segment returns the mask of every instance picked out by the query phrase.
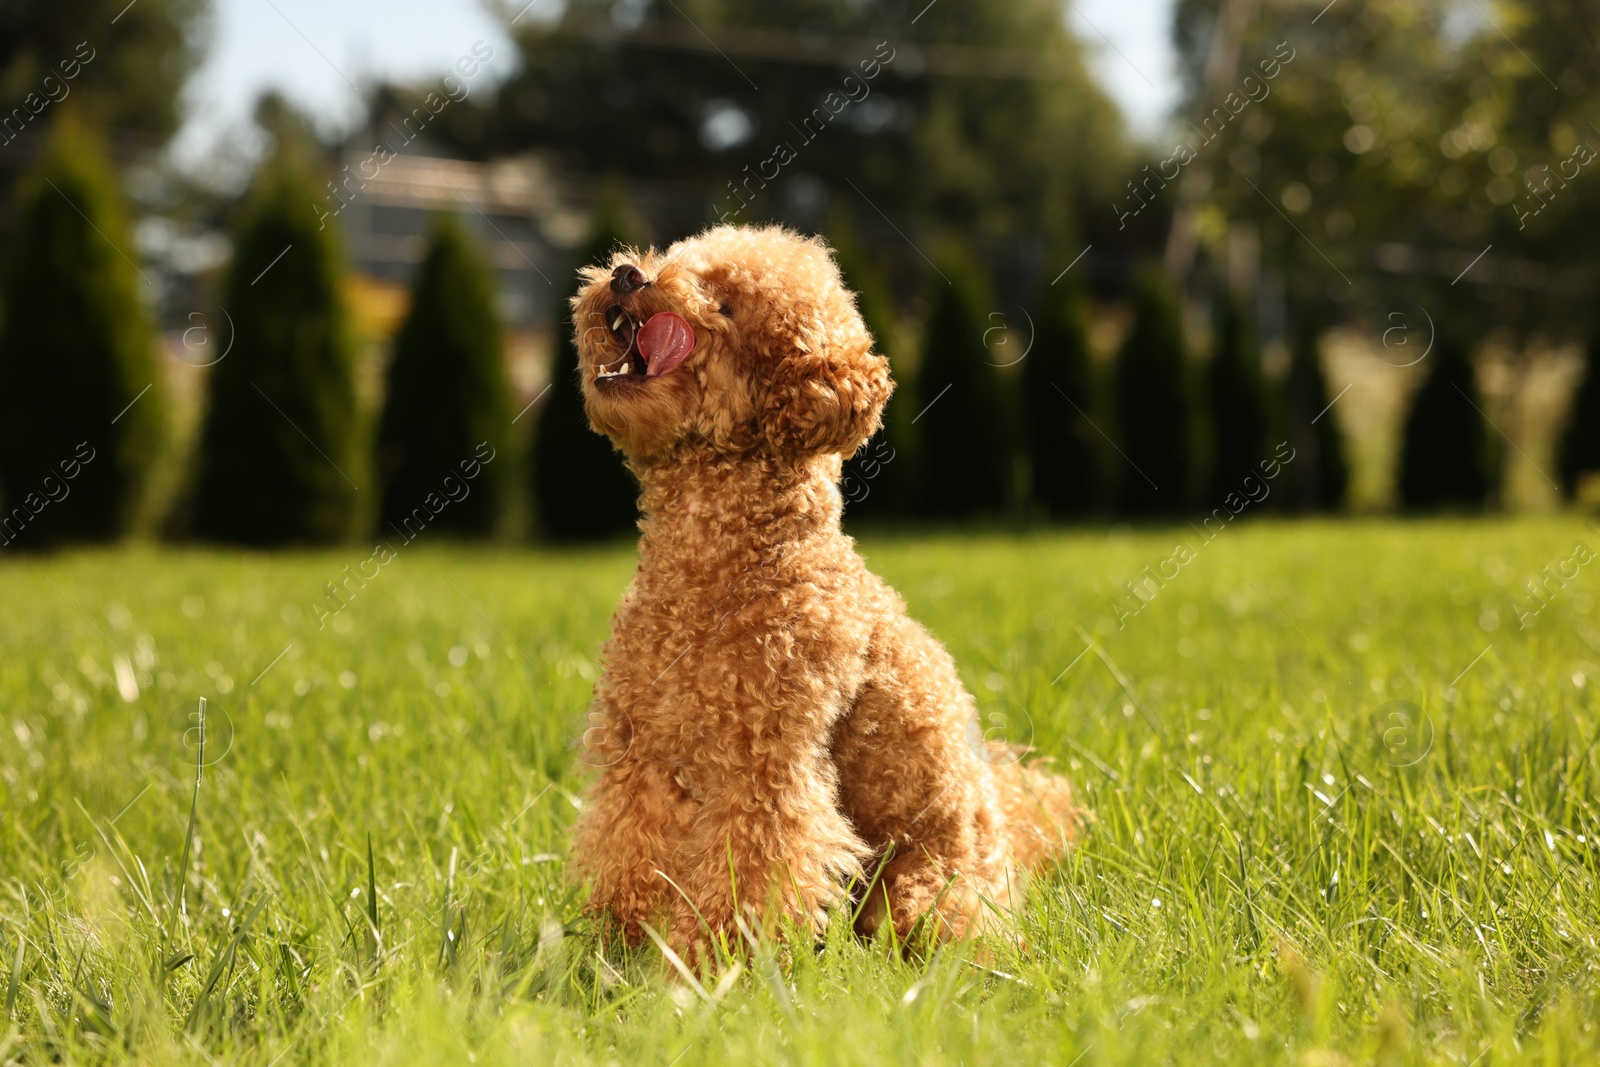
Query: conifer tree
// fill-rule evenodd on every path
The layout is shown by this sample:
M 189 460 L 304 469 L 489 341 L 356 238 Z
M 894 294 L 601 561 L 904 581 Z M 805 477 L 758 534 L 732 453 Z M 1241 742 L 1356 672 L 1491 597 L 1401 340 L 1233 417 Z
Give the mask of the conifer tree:
M 922 481 L 921 509 L 930 516 L 955 519 L 998 515 L 1012 503 L 1013 453 L 1000 376 L 983 343 L 988 297 L 976 268 L 963 250 L 953 249 L 943 257 L 939 274 L 932 279 L 931 312 L 926 324 L 922 356 L 917 378 L 916 400 L 922 409 L 915 416 Z
M 1404 425 L 1399 482 L 1401 501 L 1406 508 L 1417 510 L 1476 510 L 1482 508 L 1491 489 L 1487 433 L 1468 349 L 1461 339 L 1442 332 L 1436 342 L 1430 370 L 1415 397 Z
M 1269 455 L 1267 436 L 1269 418 L 1259 348 L 1248 311 L 1235 296 L 1227 295 L 1219 303 L 1212 356 L 1207 369 L 1208 397 L 1215 452 L 1208 503 L 1215 506 L 1240 489 L 1242 478 L 1259 473 L 1258 464 Z
M 296 144 L 285 139 L 259 173 L 237 236 L 222 300 L 234 327 L 233 349 L 211 370 L 208 407 L 200 438 L 194 509 L 194 533 L 205 539 L 261 546 L 337 542 L 352 533 L 361 470 L 352 331 L 341 288 L 343 265 L 336 224 L 320 222 L 315 205 L 323 203 L 323 189 Z
M 0 544 L 42 549 L 77 541 L 104 541 L 126 534 L 161 448 L 164 391 L 154 357 L 154 334 L 142 301 L 149 289 L 132 259 L 134 248 L 115 181 L 100 142 L 68 112 L 61 115 L 41 164 L 22 186 L 16 239 L 9 251 L 3 282 L 4 323 L 0 330 L 0 492 L 4 492 Z
M 475 464 L 478 448 L 487 443 L 492 455 L 504 455 L 510 428 L 510 390 L 492 272 L 455 213 L 443 213 L 435 220 L 426 256 L 413 286 L 409 311 L 396 339 L 377 436 L 377 472 L 381 490 L 380 529 L 399 525 L 451 476 L 461 499 L 454 499 L 437 514 L 435 529 L 457 536 L 484 537 L 493 534 L 505 516 L 510 462 Z M 469 483 L 462 478 L 464 461 L 474 463 L 480 471 Z
M 915 448 L 909 420 L 916 414 L 909 409 L 912 382 L 901 379 L 892 348 L 896 316 L 893 300 L 882 277 L 856 243 L 848 226 L 836 221 L 831 239 L 844 283 L 855 295 L 858 309 L 874 341 L 874 350 L 890 359 L 896 387 L 885 408 L 882 427 L 845 463 L 841 483 L 847 518 L 878 522 L 903 516 L 910 510 L 911 496 L 915 489 Z
M 1051 518 L 1082 518 L 1098 507 L 1102 486 L 1099 439 L 1092 422 L 1095 406 L 1086 301 L 1070 281 L 1063 287 L 1044 285 L 1033 304 L 1034 341 L 1021 367 L 1025 439 L 1033 498 Z
M 1293 451 L 1286 484 L 1292 489 L 1291 505 L 1300 512 L 1336 511 L 1341 505 L 1348 489 L 1349 473 L 1337 416 L 1331 405 L 1338 395 L 1330 396 L 1320 361 L 1321 324 L 1315 316 L 1306 312 L 1295 319 L 1289 372 L 1285 388 L 1285 408 L 1289 443 Z
M 1589 341 L 1585 355 L 1585 369 L 1574 396 L 1566 427 L 1562 435 L 1558 455 L 1559 474 L 1564 491 L 1569 498 L 1578 495 L 1584 476 L 1600 476 L 1600 333 Z
M 539 413 L 533 436 L 531 471 L 537 528 L 546 539 L 567 542 L 600 540 L 630 535 L 637 521 L 638 485 L 607 437 L 592 430 L 584 413 L 570 305 L 571 287 L 559 285 L 554 307 L 552 355 L 549 392 Z M 589 238 L 580 252 L 578 266 L 607 261 L 616 247 L 630 243 L 630 233 L 620 192 L 613 187 L 601 195 Z
M 1134 323 L 1120 351 L 1115 370 L 1116 404 L 1126 463 L 1121 473 L 1121 510 L 1132 516 L 1170 515 L 1179 512 L 1189 500 L 1193 444 L 1193 416 L 1188 363 L 1180 310 L 1165 278 L 1153 270 L 1141 275 L 1134 289 Z

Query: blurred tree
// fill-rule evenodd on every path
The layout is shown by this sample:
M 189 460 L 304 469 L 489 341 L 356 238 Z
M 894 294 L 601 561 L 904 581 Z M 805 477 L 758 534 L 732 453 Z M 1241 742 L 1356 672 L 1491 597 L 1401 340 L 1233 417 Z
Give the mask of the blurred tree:
M 467 487 L 468 495 L 445 508 L 436 519 L 438 528 L 460 537 L 491 536 L 504 520 L 512 478 L 508 462 L 487 464 L 469 485 L 462 477 L 461 463 L 472 461 L 480 445 L 486 444 L 497 454 L 506 450 L 512 411 L 493 277 L 481 253 L 452 211 L 436 218 L 427 253 L 414 284 L 409 311 L 397 337 L 377 434 L 377 470 L 381 491 L 380 521 L 398 527 L 450 475 Z
M 1185 168 L 1185 183 L 1205 165 L 1215 174 L 1197 218 L 1202 267 L 1219 258 L 1233 219 L 1259 220 L 1264 269 L 1281 277 L 1293 313 L 1306 312 L 1326 323 L 1364 319 L 1389 325 L 1391 314 L 1450 323 L 1463 336 L 1495 335 L 1509 353 L 1513 405 L 1539 339 L 1556 343 L 1583 339 L 1588 329 L 1595 255 L 1590 243 L 1572 238 L 1600 227 L 1600 130 L 1592 124 L 1600 110 L 1600 6 L 1589 0 L 1503 0 L 1474 9 L 1449 0 L 1376 0 L 1311 12 L 1298 0 L 1177 0 L 1175 30 L 1192 124 L 1178 133 L 1201 157 Z M 1237 48 L 1219 79 L 1206 76 L 1220 26 L 1234 26 Z M 1236 25 L 1225 13 L 1239 5 L 1255 9 Z
M 352 534 L 356 502 L 360 432 L 354 378 L 353 337 L 341 290 L 343 264 L 336 229 L 320 225 L 315 207 L 322 202 L 321 183 L 293 140 L 281 138 L 275 155 L 261 167 L 237 236 L 222 300 L 234 327 L 234 347 L 211 371 L 208 406 L 200 438 L 193 529 L 201 538 L 261 546 L 336 542 Z
M 1033 302 L 1034 337 L 1032 346 L 1021 366 L 1025 445 L 1034 500 L 1053 519 L 1083 518 L 1099 506 L 1101 489 L 1100 450 L 1090 414 L 1095 408 L 1093 377 L 1088 335 L 1088 310 L 1080 292 L 1069 282 L 1064 288 L 1044 285 Z
M 1587 341 L 1593 322 L 1593 274 L 1597 259 L 1591 242 L 1573 237 L 1600 228 L 1600 136 L 1595 116 L 1600 113 L 1600 6 L 1587 0 L 1502 0 L 1494 5 L 1495 27 L 1480 19 L 1481 30 L 1460 45 L 1461 67 L 1437 145 L 1450 167 L 1464 176 L 1452 216 L 1441 220 L 1446 225 L 1470 229 L 1471 242 L 1458 238 L 1465 253 L 1459 268 L 1492 243 L 1493 247 L 1455 289 L 1468 289 L 1458 298 L 1467 313 L 1451 321 L 1500 327 L 1513 343 L 1537 336 L 1556 341 Z M 1530 346 L 1521 346 L 1515 370 L 1526 371 Z
M 141 287 L 148 282 L 124 250 L 135 250 L 120 198 L 100 142 L 66 112 L 55 129 L 43 161 L 22 189 L 19 234 L 9 253 L 4 282 L 4 322 L 0 329 L 0 483 L 6 498 L 0 541 L 40 549 L 75 541 L 109 540 L 126 532 L 161 446 L 164 389 L 154 357 L 154 336 L 142 299 Z
M 1031 244 L 1064 236 L 1086 202 L 1102 202 L 1124 150 L 1119 115 L 1092 77 L 1056 0 L 1015 0 L 1006 4 L 932 6 L 908 29 L 905 6 L 892 0 L 683 0 L 675 5 L 572 0 L 551 23 L 522 18 L 514 27 L 521 61 L 505 60 L 509 78 L 497 93 L 442 112 L 438 131 L 458 149 L 479 157 L 540 147 L 574 172 L 691 184 L 710 195 L 713 214 L 738 223 L 780 218 L 819 230 L 826 224 L 826 189 L 853 200 L 865 197 L 897 218 L 895 225 L 957 230 L 985 244 L 998 237 Z M 922 262 L 874 213 L 867 239 L 909 268 Z M 705 221 L 699 214 L 677 223 L 686 229 Z
M 1570 498 L 1578 496 L 1585 478 L 1600 477 L 1600 333 L 1588 341 L 1585 354 L 1585 368 L 1574 398 L 1560 442 L 1558 457 L 1559 474 L 1565 494 Z
M 1465 265 L 1455 255 L 1485 231 L 1484 219 L 1468 215 L 1438 140 L 1465 94 L 1459 45 L 1453 42 L 1449 0 L 1377 0 L 1355 7 L 1338 6 L 1313 21 L 1298 0 L 1178 0 L 1174 24 L 1190 120 L 1174 132 L 1173 141 L 1193 151 L 1195 161 L 1182 165 L 1181 192 L 1200 186 L 1204 200 L 1193 223 L 1204 262 L 1222 263 L 1233 220 L 1247 220 L 1259 230 L 1262 267 L 1282 278 L 1291 305 L 1325 321 L 1361 308 L 1410 311 L 1425 293 L 1437 319 L 1445 300 L 1471 305 L 1472 297 L 1434 292 L 1434 280 L 1442 271 L 1447 281 Z M 1218 54 L 1219 26 L 1233 40 Z M 1177 196 L 1157 181 L 1156 196 Z
M 976 268 L 964 250 L 953 244 L 941 260 L 938 275 L 931 279 L 931 311 L 926 322 L 915 395 L 922 409 L 914 419 L 919 434 L 918 451 L 922 466 L 921 510 L 930 516 L 959 519 L 1000 514 L 1011 504 L 1014 475 L 1012 445 L 1000 376 L 983 341 L 988 296 Z
M 1254 327 L 1241 300 L 1235 294 L 1225 294 L 1217 301 L 1212 355 L 1207 368 L 1209 412 L 1215 447 L 1211 486 L 1207 501 L 1214 506 L 1239 489 L 1242 477 L 1259 473 L 1258 464 L 1268 456 L 1267 436 L 1269 416 L 1259 348 Z
M 544 536 L 557 541 L 591 541 L 625 536 L 636 529 L 638 485 L 607 437 L 591 429 L 584 411 L 571 313 L 565 288 L 559 290 L 555 309 L 549 393 L 535 424 L 531 467 L 537 526 Z M 612 184 L 602 192 L 589 238 L 580 253 L 579 266 L 607 262 L 614 250 L 630 243 L 631 226 L 627 221 L 620 189 Z
M 1134 284 L 1134 322 L 1119 354 L 1115 370 L 1116 403 L 1125 457 L 1134 469 L 1121 472 L 1121 510 L 1135 516 L 1176 514 L 1189 502 L 1193 445 L 1193 406 L 1190 394 L 1188 362 L 1180 310 L 1166 279 L 1156 270 L 1146 270 Z
M 1483 506 L 1492 488 L 1487 437 L 1474 372 L 1465 344 L 1453 334 L 1440 334 L 1433 355 L 1434 362 L 1411 407 L 1404 426 L 1399 479 L 1400 498 L 1405 508 L 1417 510 L 1456 509 L 1476 510 Z
M 909 422 L 916 412 L 910 409 L 911 383 L 898 376 L 904 361 L 894 359 L 893 343 L 897 313 L 885 282 L 858 244 L 848 217 L 839 211 L 830 230 L 831 240 L 845 286 L 855 293 L 858 308 L 875 343 L 875 350 L 890 358 L 892 371 L 896 374 L 896 388 L 885 408 L 882 427 L 844 466 L 841 486 L 848 518 L 880 521 L 908 514 L 917 483 L 914 432 Z
M 1337 420 L 1331 407 L 1320 358 L 1321 323 L 1304 315 L 1294 323 L 1289 374 L 1285 385 L 1288 438 L 1294 457 L 1289 467 L 1290 505 L 1301 512 L 1338 510 L 1345 498 L 1348 486 L 1348 470 Z
M 51 121 L 52 101 L 71 98 L 84 114 L 101 126 L 144 133 L 163 140 L 177 129 L 180 119 L 179 94 L 187 77 L 199 61 L 209 29 L 209 0 L 71 0 L 43 4 L 34 0 L 0 1 L 0 99 L 18 102 L 0 136 L 6 142 L 34 121 Z
M 252 117 L 269 139 L 271 146 L 297 152 L 310 159 L 320 149 L 313 116 L 289 100 L 280 90 L 273 88 L 260 92 L 254 102 Z

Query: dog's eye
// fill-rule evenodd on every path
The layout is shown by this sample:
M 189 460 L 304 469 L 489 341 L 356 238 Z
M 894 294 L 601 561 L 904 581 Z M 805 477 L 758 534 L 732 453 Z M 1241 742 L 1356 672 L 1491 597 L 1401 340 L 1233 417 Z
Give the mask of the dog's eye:
M 731 306 L 725 302 L 719 306 L 718 310 L 719 314 L 728 317 L 732 317 L 733 312 Z

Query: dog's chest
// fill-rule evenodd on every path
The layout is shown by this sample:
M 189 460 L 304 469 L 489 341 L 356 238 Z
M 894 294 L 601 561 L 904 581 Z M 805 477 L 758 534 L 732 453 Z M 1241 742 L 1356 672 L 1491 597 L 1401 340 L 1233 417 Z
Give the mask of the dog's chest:
M 870 633 L 870 611 L 859 594 L 860 585 L 843 570 L 791 556 L 772 566 L 757 561 L 736 570 L 673 575 L 652 574 L 642 568 L 614 618 L 612 639 L 607 646 L 602 688 L 645 730 L 671 750 L 687 746 L 685 762 L 694 763 L 693 746 L 736 719 L 749 720 L 753 709 L 800 705 L 797 712 L 808 715 L 812 701 L 835 702 L 845 694 L 863 664 Z M 691 782 L 678 782 L 688 795 L 696 794 Z

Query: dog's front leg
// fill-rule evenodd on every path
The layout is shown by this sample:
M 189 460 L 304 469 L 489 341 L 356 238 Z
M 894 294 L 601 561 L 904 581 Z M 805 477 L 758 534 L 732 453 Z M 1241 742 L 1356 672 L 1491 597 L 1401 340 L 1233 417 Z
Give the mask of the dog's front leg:
M 810 929 L 821 928 L 825 908 L 841 899 L 846 878 L 857 872 L 865 849 L 838 807 L 836 774 L 820 737 L 803 739 L 779 734 L 729 760 L 712 751 L 692 768 L 704 804 L 696 811 L 678 867 L 681 875 L 674 904 L 673 942 L 699 954 L 707 939 L 726 933 L 735 944 L 734 914 L 753 916 L 769 926 L 782 917 Z
M 604 770 L 589 797 L 589 804 L 577 827 L 579 871 L 592 880 L 592 892 L 586 910 L 630 943 L 637 943 L 643 935 L 643 923 L 660 924 L 672 918 L 672 891 L 665 877 L 688 829 L 690 805 L 662 762 L 632 752 Z

